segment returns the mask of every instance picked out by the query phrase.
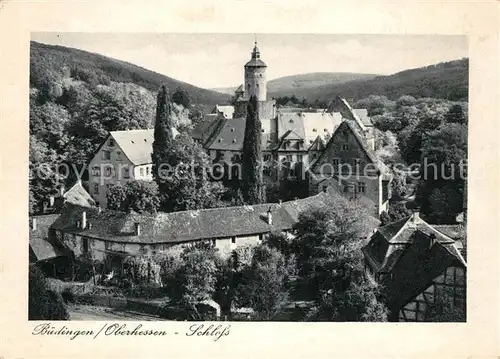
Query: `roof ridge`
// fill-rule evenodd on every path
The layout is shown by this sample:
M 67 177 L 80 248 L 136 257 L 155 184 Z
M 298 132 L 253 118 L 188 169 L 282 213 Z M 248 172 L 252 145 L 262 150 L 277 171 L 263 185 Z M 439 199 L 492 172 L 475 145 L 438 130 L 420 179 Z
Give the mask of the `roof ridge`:
M 407 227 L 409 221 L 411 220 L 412 216 L 410 215 L 401 227 L 391 239 L 389 239 L 389 244 L 395 244 L 392 241 L 400 235 Z

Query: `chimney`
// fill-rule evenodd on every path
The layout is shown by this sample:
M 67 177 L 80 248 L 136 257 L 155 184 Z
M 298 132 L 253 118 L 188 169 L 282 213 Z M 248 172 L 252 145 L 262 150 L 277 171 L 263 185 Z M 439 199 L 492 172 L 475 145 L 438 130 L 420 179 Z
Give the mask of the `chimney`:
M 419 214 L 419 209 L 420 208 L 416 207 L 412 209 L 412 213 L 411 215 L 408 223 L 410 228 L 416 228 L 416 224 L 420 222 L 421 220 Z
M 54 205 L 54 203 L 55 199 L 53 195 L 49 196 L 49 207 L 53 207 Z
M 87 216 L 86 211 L 84 211 L 82 212 L 81 223 L 81 227 L 82 229 L 86 229 L 87 225 Z
M 141 232 L 141 228 L 140 223 L 136 222 L 135 225 L 135 234 L 136 236 L 140 236 Z
M 271 207 L 270 207 L 267 212 L 267 223 L 271 225 L 272 225 L 272 216 Z
M 429 250 L 432 249 L 432 248 L 436 241 L 436 236 L 433 234 L 431 234 L 429 240 Z
M 37 228 L 37 221 L 36 217 L 32 217 L 32 229 L 34 232 Z

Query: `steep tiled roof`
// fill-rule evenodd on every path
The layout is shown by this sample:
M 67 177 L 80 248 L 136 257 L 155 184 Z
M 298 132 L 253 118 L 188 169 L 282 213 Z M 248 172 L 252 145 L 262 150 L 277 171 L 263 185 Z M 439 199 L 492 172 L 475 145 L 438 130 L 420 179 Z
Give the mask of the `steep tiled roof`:
M 92 209 L 71 205 L 66 206 L 61 215 L 52 226 L 54 229 L 63 231 L 67 233 L 77 233 L 92 238 L 125 243 L 175 243 L 206 239 L 227 238 L 233 236 L 251 235 L 291 229 L 297 220 L 297 212 L 313 206 L 319 207 L 324 203 L 326 194 L 321 194 L 304 199 L 278 204 L 265 204 L 250 206 L 229 207 L 223 208 L 152 214 L 125 213 L 117 211 Z M 88 227 L 82 230 L 76 227 L 77 221 L 81 219 L 82 211 L 86 212 Z M 141 223 L 141 233 L 139 237 L 134 234 L 135 223 Z M 267 224 L 266 215 L 271 208 L 272 224 Z
M 30 257 L 34 255 L 34 259 L 39 261 L 56 257 L 62 254 L 60 250 L 47 240 L 50 226 L 55 222 L 59 215 L 60 214 L 50 214 L 44 215 L 35 216 L 30 218 L 30 228 L 29 237 Z M 33 229 L 33 221 L 36 221 L 36 229 Z
M 95 205 L 95 202 L 88 192 L 83 187 L 81 181 L 77 181 L 72 187 L 63 194 L 64 202 L 73 204 L 85 207 L 90 207 Z
M 316 112 L 287 112 L 278 110 L 278 138 L 280 138 L 289 131 L 293 131 L 303 138 L 308 144 L 315 140 L 319 136 L 323 138 L 328 135 L 331 135 L 340 124 L 341 122 L 341 118 L 340 113 Z
M 205 114 L 202 122 L 197 125 L 193 130 L 192 135 L 193 139 L 197 140 L 204 144 L 206 143 L 210 136 L 216 130 L 217 126 L 220 122 L 225 120 L 220 118 L 218 114 Z
M 314 141 L 311 143 L 309 140 L 310 145 L 308 150 L 311 151 L 321 151 L 325 148 L 325 144 L 322 138 L 318 135 Z
M 226 118 L 232 118 L 235 110 L 234 107 L 235 106 L 227 105 L 216 105 L 215 110 L 222 113 L 225 119 Z
M 384 272 L 390 272 L 401 256 L 415 240 L 417 233 L 423 237 L 419 238 L 434 238 L 436 244 L 441 246 L 446 250 L 448 254 L 454 257 L 457 261 L 466 266 L 466 262 L 457 248 L 455 240 L 437 229 L 441 226 L 434 226 L 429 224 L 420 218 L 417 213 L 414 215 L 386 225 L 379 228 L 368 245 L 364 249 L 365 254 L 378 263 L 374 270 Z M 381 241 L 387 242 L 386 251 L 382 258 L 376 253 L 372 245 Z
M 369 116 L 368 115 L 368 110 L 366 109 L 353 109 L 353 111 L 358 117 L 365 126 L 369 127 L 373 126 L 373 124 Z
M 422 220 L 418 215 L 414 215 L 397 222 L 381 227 L 372 235 L 368 244 L 362 249 L 367 262 L 375 273 L 381 273 L 391 274 L 391 280 L 383 283 L 386 287 L 389 307 L 394 309 L 402 306 L 427 287 L 434 278 L 443 273 L 448 266 L 456 265 L 466 267 L 466 263 L 455 241 L 440 231 L 435 227 Z
M 206 147 L 211 150 L 223 150 L 242 151 L 243 147 L 244 135 L 246 123 L 246 117 L 238 117 L 240 118 L 226 119 L 222 120 L 221 124 L 213 132 L 210 139 L 206 143 Z M 276 144 L 270 142 L 270 135 L 265 129 L 270 128 L 269 119 L 262 119 L 262 127 L 265 131 L 262 135 L 262 143 L 261 141 L 262 150 L 268 150 Z
M 125 156 L 135 165 L 151 163 L 152 146 L 154 139 L 154 129 L 148 129 L 146 130 L 113 131 L 110 132 L 110 134 L 122 150 Z
M 324 156 L 327 156 L 327 152 L 335 146 L 335 140 L 337 132 L 347 130 L 353 134 L 357 141 L 360 147 L 377 170 L 381 171 L 381 161 L 379 161 L 374 152 L 371 150 L 366 141 L 359 133 L 356 129 L 352 121 L 348 120 L 344 120 L 337 128 L 335 132 L 334 132 L 326 146 L 326 149 L 322 153 L 316 162 L 317 165 Z M 312 168 L 314 171 L 314 166 Z
M 267 67 L 267 66 L 263 61 L 259 59 L 255 59 L 253 58 L 245 64 L 245 67 Z

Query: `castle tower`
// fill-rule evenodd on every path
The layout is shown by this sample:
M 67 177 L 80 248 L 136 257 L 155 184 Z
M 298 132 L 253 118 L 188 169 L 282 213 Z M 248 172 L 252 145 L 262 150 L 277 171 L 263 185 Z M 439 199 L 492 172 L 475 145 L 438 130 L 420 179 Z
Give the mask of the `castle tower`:
M 245 64 L 244 69 L 245 69 L 244 74 L 244 86 L 245 100 L 248 100 L 252 95 L 256 95 L 258 101 L 267 101 L 267 91 L 266 70 L 267 66 L 260 58 L 260 52 L 257 46 L 257 42 L 255 42 L 255 45 L 251 54 L 251 60 Z

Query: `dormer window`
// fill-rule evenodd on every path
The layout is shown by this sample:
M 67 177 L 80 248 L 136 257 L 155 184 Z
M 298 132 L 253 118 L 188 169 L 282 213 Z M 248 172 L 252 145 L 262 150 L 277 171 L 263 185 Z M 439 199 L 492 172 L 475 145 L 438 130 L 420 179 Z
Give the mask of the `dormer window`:
M 324 132 L 328 132 L 328 131 L 325 127 Z
M 317 129 L 315 128 L 313 128 L 313 132 L 317 132 Z
M 116 144 L 115 143 L 114 139 L 110 138 L 112 139 L 109 139 L 108 145 L 111 147 L 112 147 Z
M 294 123 L 293 119 L 290 119 L 289 121 L 290 123 Z
M 234 132 L 234 128 L 230 128 L 232 129 L 229 131 Z

